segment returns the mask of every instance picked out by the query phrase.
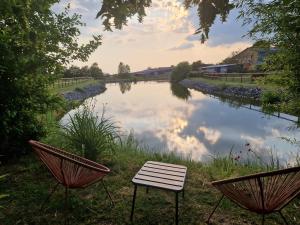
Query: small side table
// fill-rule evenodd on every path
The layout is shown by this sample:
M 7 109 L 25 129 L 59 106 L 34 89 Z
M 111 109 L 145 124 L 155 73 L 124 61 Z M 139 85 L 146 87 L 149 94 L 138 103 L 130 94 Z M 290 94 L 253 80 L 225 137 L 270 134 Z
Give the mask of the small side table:
M 176 225 L 178 225 L 178 195 L 181 191 L 184 198 L 184 186 L 186 177 L 187 167 L 180 165 L 164 163 L 152 161 L 147 161 L 143 166 L 137 173 L 133 178 L 132 181 L 134 185 L 134 193 L 133 198 L 131 215 L 130 219 L 133 220 L 134 209 L 137 189 L 137 186 L 144 186 L 148 189 L 150 187 L 167 190 L 167 191 L 171 191 L 175 193 L 175 205 L 176 203 L 175 217 Z

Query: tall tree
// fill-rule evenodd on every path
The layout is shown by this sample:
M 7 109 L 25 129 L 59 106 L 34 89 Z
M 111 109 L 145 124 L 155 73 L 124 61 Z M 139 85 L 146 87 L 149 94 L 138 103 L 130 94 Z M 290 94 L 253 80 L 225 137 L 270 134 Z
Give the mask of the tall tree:
M 118 66 L 118 74 L 121 75 L 128 74 L 130 73 L 130 69 L 129 65 L 127 65 L 122 62 L 120 62 Z
M 50 95 L 47 85 L 58 75 L 62 74 L 63 70 L 63 65 L 75 60 L 87 61 L 88 57 L 101 43 L 101 36 L 95 36 L 87 45 L 79 45 L 77 41 L 80 34 L 79 27 L 83 25 L 80 21 L 80 16 L 76 14 L 69 16 L 69 6 L 61 13 L 56 14 L 50 9 L 59 0 L 1 0 L 0 5 L 0 104 L 0 155 L 12 155 L 23 150 L 28 139 L 36 139 L 44 133 L 43 122 L 40 118 L 41 114 L 56 106 L 58 97 Z
M 192 70 L 194 71 L 198 71 L 201 66 L 203 66 L 203 62 L 200 60 L 193 62 L 191 65 Z
M 91 76 L 90 69 L 88 66 L 84 66 L 80 68 L 80 77 L 90 77 Z
M 275 46 L 277 50 L 276 54 L 272 54 L 268 59 L 264 66 L 266 70 L 273 71 L 278 71 L 277 75 L 267 77 L 267 81 L 277 83 L 281 88 L 277 90 L 281 100 L 281 106 L 300 117 L 300 2 L 293 0 L 280 0 L 264 1 L 264 2 L 252 0 L 237 0 L 237 5 L 241 10 L 240 18 L 244 20 L 244 23 L 249 24 L 253 27 L 248 32 L 249 36 L 257 40 L 263 40 L 259 43 L 266 43 L 272 46 Z M 266 102 L 264 103 L 268 104 L 268 98 L 265 98 Z
M 171 74 L 171 81 L 176 83 L 188 77 L 190 73 L 191 69 L 191 67 L 188 62 L 181 62 L 174 68 Z
M 130 73 L 130 66 L 128 65 L 125 66 L 126 73 Z
M 99 67 L 97 63 L 95 63 L 97 62 L 93 63 L 91 67 L 89 69 L 90 75 L 94 78 L 99 79 L 103 77 L 103 73 L 101 69 Z

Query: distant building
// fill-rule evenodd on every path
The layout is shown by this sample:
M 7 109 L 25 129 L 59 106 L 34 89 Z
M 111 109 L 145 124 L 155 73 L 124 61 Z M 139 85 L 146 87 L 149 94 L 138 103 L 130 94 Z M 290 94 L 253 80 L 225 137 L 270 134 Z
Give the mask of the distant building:
M 236 64 L 221 64 L 219 65 L 214 65 L 202 67 L 200 69 L 201 72 L 206 73 L 226 73 L 241 72 L 242 68 L 242 65 Z
M 136 72 L 131 73 L 138 76 L 152 76 L 164 74 L 169 73 L 173 70 L 173 67 L 160 67 L 156 68 L 148 68 L 148 69 Z
M 243 66 L 244 71 L 253 71 L 257 70 L 260 65 L 262 65 L 262 64 L 267 56 L 277 51 L 275 48 L 266 48 L 254 47 L 250 47 L 248 48 L 247 48 L 238 54 L 230 58 L 230 62 L 238 64 L 242 64 Z

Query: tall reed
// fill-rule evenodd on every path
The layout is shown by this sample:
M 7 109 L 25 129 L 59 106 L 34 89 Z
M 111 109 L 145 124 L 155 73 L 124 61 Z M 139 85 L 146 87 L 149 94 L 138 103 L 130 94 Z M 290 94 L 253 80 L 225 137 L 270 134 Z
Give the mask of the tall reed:
M 99 156 L 106 154 L 112 154 L 114 151 L 116 140 L 119 139 L 118 128 L 114 122 L 104 116 L 105 112 L 104 107 L 102 113 L 100 117 L 95 112 L 95 115 L 93 111 L 94 107 L 92 104 L 84 104 L 81 108 L 76 111 L 73 116 L 70 116 L 69 123 L 63 126 L 63 135 L 72 148 L 76 149 L 77 153 L 83 156 L 88 159 L 96 161 Z

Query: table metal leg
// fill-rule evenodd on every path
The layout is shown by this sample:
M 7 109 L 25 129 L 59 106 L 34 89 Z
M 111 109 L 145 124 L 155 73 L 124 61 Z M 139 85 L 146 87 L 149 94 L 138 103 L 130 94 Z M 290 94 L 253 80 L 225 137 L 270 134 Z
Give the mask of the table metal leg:
M 183 188 L 182 193 L 182 197 L 184 200 L 185 194 L 185 190 Z
M 131 212 L 130 221 L 134 220 L 133 219 L 134 209 L 135 205 L 135 201 L 137 189 L 137 185 L 134 185 L 134 192 L 132 204 L 132 208 Z
M 178 225 L 178 192 L 175 193 L 176 197 L 175 199 L 176 203 L 174 204 L 176 204 L 175 215 L 175 221 L 176 225 Z

